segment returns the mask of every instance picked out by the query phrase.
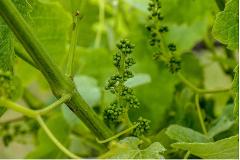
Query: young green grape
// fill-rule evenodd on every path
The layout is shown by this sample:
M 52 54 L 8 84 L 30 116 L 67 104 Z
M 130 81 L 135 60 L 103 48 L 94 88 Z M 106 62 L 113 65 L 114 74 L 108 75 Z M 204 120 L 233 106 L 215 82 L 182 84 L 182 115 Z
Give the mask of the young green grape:
M 181 68 L 181 62 L 179 58 L 177 57 L 175 53 L 177 49 L 176 45 L 173 43 L 167 42 L 164 38 L 167 32 L 169 32 L 169 27 L 165 25 L 164 24 L 164 18 L 161 12 L 161 8 L 162 8 L 160 0 L 150 0 L 148 7 L 149 14 L 148 19 L 148 24 L 146 27 L 149 32 L 151 37 L 149 41 L 150 45 L 155 47 L 158 51 L 154 54 L 154 59 L 160 61 L 164 61 L 172 74 L 177 73 Z
M 149 131 L 150 127 L 150 121 L 144 118 L 140 117 L 139 118 L 135 123 L 134 121 L 134 124 L 138 124 L 139 125 L 135 128 L 133 130 L 132 134 L 137 137 L 141 136 Z
M 131 56 L 132 53 L 135 46 L 128 40 L 124 39 L 123 40 L 116 44 L 117 50 L 118 48 L 117 52 L 113 57 L 113 63 L 117 71 L 117 73 L 116 73 L 110 77 L 106 84 L 105 89 L 110 91 L 113 95 L 114 93 L 116 97 L 113 103 L 110 104 L 110 106 L 106 107 L 104 111 L 103 116 L 105 123 L 108 125 L 114 124 L 117 125 L 120 123 L 126 122 L 126 119 L 130 121 L 128 117 L 128 110 L 130 109 L 139 108 L 140 104 L 132 88 L 127 87 L 125 84 L 126 81 L 134 76 L 134 75 L 130 69 L 136 63 L 135 61 Z M 148 120 L 142 120 L 141 117 L 137 123 L 139 124 L 136 129 L 137 130 L 135 131 L 140 133 L 137 134 L 133 134 L 136 135 L 140 135 L 146 132 L 141 132 L 141 133 L 138 131 L 140 126 L 142 126 L 147 130 L 147 125 Z M 144 126 L 143 122 L 147 124 Z

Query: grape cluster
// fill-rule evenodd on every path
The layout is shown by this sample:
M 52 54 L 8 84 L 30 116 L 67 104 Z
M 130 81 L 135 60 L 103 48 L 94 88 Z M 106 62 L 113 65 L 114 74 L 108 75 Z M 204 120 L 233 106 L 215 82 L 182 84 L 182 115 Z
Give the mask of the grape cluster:
M 166 62 L 170 72 L 173 73 L 175 73 L 180 70 L 181 66 L 180 60 L 177 58 L 176 57 L 175 53 L 176 49 L 177 49 L 175 44 L 173 43 L 166 43 L 163 38 L 164 38 L 165 32 L 166 34 L 169 30 L 168 26 L 164 25 L 163 20 L 164 18 L 161 12 L 161 4 L 160 0 L 150 0 L 148 7 L 149 14 L 148 19 L 149 23 L 146 27 L 149 32 L 150 32 L 151 37 L 149 41 L 149 42 L 151 46 L 155 46 L 157 47 L 159 51 L 158 50 L 157 54 L 154 54 L 154 59 L 157 60 L 162 60 Z
M 127 68 L 127 69 L 134 65 L 136 63 L 134 59 L 130 57 L 131 58 L 127 58 L 125 61 L 125 68 Z
M 139 108 L 140 104 L 137 98 L 134 94 L 132 89 L 128 87 L 124 86 L 120 94 L 120 96 L 122 96 L 125 101 L 126 101 L 129 108 Z
M 128 69 L 135 64 L 134 58 L 130 57 L 132 52 L 135 46 L 128 40 L 124 39 L 119 42 L 116 46 L 118 50 L 116 54 L 113 57 L 113 63 L 117 70 L 116 74 L 110 77 L 110 78 L 107 82 L 105 89 L 110 91 L 111 93 L 116 94 L 116 99 L 114 103 L 112 103 L 109 107 L 105 108 L 104 113 L 104 118 L 105 122 L 109 123 L 114 122 L 118 122 L 120 119 L 121 115 L 125 112 L 130 108 L 137 108 L 140 104 L 134 94 L 132 89 L 124 85 L 124 84 L 128 79 L 134 77 L 133 73 Z
M 169 61 L 168 66 L 170 72 L 174 74 L 174 73 L 178 72 L 181 68 L 181 61 L 174 56 L 172 56 Z
M 11 99 L 13 97 L 11 97 L 13 92 L 16 90 L 16 86 L 13 83 L 13 76 L 11 72 L 9 71 L 4 71 L 0 69 L 0 97 L 3 96 L 4 96 Z
M 112 102 L 114 103 L 111 103 L 109 107 L 107 107 L 104 111 L 104 121 L 107 123 L 115 122 L 119 122 L 120 118 L 119 118 L 123 113 L 123 107 L 119 105 L 115 102 Z
M 161 42 L 159 34 L 163 33 L 164 32 L 168 32 L 168 27 L 166 26 L 161 26 L 158 22 L 163 20 L 163 17 L 161 13 L 161 5 L 159 0 L 150 0 L 148 7 L 149 14 L 148 18 L 149 22 L 149 25 L 146 26 L 147 29 L 150 33 L 151 37 L 149 41 L 150 45 L 153 46 L 159 45 L 160 41 Z
M 127 55 L 131 54 L 133 50 L 135 47 L 136 46 L 129 41 L 130 40 L 124 39 L 123 40 L 119 40 L 121 41 L 116 45 L 117 47 L 120 51 L 122 53 L 125 55 Z
M 133 135 L 138 137 L 148 132 L 150 128 L 150 121 L 144 118 L 140 117 L 139 118 L 135 123 L 134 121 L 134 125 L 138 124 L 137 125 L 137 127 L 133 129 L 132 135 L 133 133 Z
M 116 45 L 118 50 L 117 52 L 113 57 L 113 63 L 117 70 L 116 74 L 110 77 L 110 78 L 107 82 L 105 89 L 116 95 L 116 98 L 113 103 L 110 104 L 110 106 L 106 107 L 103 114 L 104 121 L 109 125 L 112 124 L 118 124 L 124 121 L 124 116 L 128 115 L 127 113 L 129 109 L 133 108 L 137 108 L 141 105 L 140 104 L 137 98 L 134 93 L 132 88 L 127 87 L 124 83 L 130 78 L 134 76 L 132 72 L 130 70 L 131 66 L 132 66 L 136 63 L 132 57 L 130 57 L 132 52 L 133 52 L 134 46 L 134 45 L 130 43 L 131 42 L 126 39 L 122 40 Z
M 176 45 L 172 43 L 171 42 L 168 46 L 168 49 L 172 52 L 176 51 Z

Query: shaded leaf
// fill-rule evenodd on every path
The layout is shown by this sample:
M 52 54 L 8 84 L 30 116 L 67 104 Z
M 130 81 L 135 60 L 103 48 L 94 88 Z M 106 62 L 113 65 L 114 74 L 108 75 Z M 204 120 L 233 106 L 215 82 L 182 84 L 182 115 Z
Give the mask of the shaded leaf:
M 74 81 L 76 85 L 78 91 L 90 106 L 93 106 L 98 104 L 100 100 L 101 96 L 101 92 L 99 87 L 98 87 L 96 79 L 93 78 L 88 76 L 75 76 L 74 79 Z
M 215 142 L 205 143 L 178 143 L 172 144 L 172 147 L 176 148 L 190 151 L 190 153 L 201 158 L 218 159 L 238 159 L 239 151 L 238 139 L 238 135 L 231 137 L 220 140 Z
M 133 87 L 135 87 L 146 84 L 151 82 L 151 77 L 147 74 L 141 73 L 137 73 L 139 74 L 134 75 L 134 77 L 129 79 L 125 82 L 125 85 L 132 88 Z
M 233 107 L 235 106 L 231 105 L 227 105 L 225 108 L 225 109 L 223 113 L 217 120 L 213 125 L 208 131 L 208 135 L 209 137 L 213 137 L 223 132 L 228 130 L 234 125 L 233 114 Z
M 179 125 L 170 125 L 167 129 L 165 133 L 172 139 L 177 140 L 179 142 L 190 142 L 188 143 L 197 142 L 207 142 L 211 141 L 208 137 L 200 133 L 189 128 L 184 127 Z

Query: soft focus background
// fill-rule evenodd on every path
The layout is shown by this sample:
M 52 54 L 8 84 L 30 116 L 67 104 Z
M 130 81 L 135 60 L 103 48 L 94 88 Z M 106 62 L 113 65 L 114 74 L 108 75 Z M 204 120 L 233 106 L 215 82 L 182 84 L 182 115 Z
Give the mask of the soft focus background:
M 77 75 L 74 79 L 79 91 L 91 107 L 101 116 L 103 110 L 112 100 L 112 95 L 103 89 L 107 80 L 114 71 L 112 56 L 116 51 L 115 44 L 122 38 L 127 38 L 136 45 L 133 55 L 137 63 L 133 68 L 135 76 L 129 83 L 134 83 L 136 94 L 141 104 L 140 109 L 130 111 L 130 117 L 133 121 L 140 115 L 151 120 L 151 128 L 150 135 L 154 135 L 154 138 L 164 144 L 168 144 L 164 129 L 171 124 L 179 124 L 201 132 L 201 128 L 193 105 L 193 92 L 184 86 L 177 77 L 169 72 L 166 64 L 154 61 L 153 56 L 154 49 L 149 44 L 149 34 L 146 29 L 148 12 L 147 8 L 148 0 L 27 0 L 14 0 L 26 19 L 48 51 L 53 61 L 64 71 L 66 62 L 73 13 L 78 9 L 83 17 L 80 23 L 79 28 L 77 52 L 78 56 L 76 60 L 77 64 L 75 71 Z M 164 23 L 170 27 L 167 36 L 167 41 L 175 43 L 182 60 L 182 72 L 189 81 L 202 88 L 212 89 L 227 88 L 231 86 L 234 75 L 233 71 L 238 62 L 236 51 L 228 48 L 215 40 L 212 34 L 212 27 L 219 9 L 214 0 L 162 0 L 162 11 L 165 16 Z M 61 158 L 65 157 L 48 138 L 36 122 L 12 111 L 8 110 L 0 119 L 0 158 Z M 60 141 L 72 151 L 80 156 L 93 157 L 101 153 L 101 147 L 95 144 L 95 139 L 81 122 L 68 108 L 63 105 L 50 113 L 46 123 Z M 215 141 L 238 133 L 238 127 L 230 117 L 232 113 L 234 102 L 234 96 L 230 93 L 220 93 L 212 95 L 201 96 L 200 103 L 205 111 L 204 117 L 208 127 L 214 124 L 220 117 L 226 117 L 221 127 L 227 127 L 225 131 L 215 137 Z M 49 104 L 55 100 L 43 76 L 36 70 L 16 56 L 14 69 L 16 75 L 20 78 L 23 93 L 18 103 L 29 105 L 23 100 L 34 94 L 38 99 L 33 101 L 38 104 Z

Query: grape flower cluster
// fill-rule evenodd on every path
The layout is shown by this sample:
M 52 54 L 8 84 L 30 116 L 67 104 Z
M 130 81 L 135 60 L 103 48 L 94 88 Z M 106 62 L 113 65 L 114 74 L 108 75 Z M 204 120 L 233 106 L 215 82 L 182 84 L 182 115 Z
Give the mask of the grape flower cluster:
M 158 60 L 163 60 L 166 62 L 170 72 L 174 73 L 178 72 L 181 68 L 181 63 L 180 59 L 175 55 L 176 48 L 177 49 L 175 44 L 173 43 L 166 43 L 164 40 L 164 35 L 169 31 L 169 27 L 163 24 L 164 17 L 161 12 L 161 4 L 160 0 L 150 0 L 148 7 L 149 14 L 148 19 L 149 23 L 146 27 L 147 29 L 150 33 L 151 37 L 149 41 L 150 45 L 154 47 L 154 46 L 158 48 L 161 52 L 156 52 L 156 54 L 154 54 L 154 58 Z
M 131 70 L 129 69 L 136 63 L 135 61 L 131 56 L 132 53 L 135 46 L 128 40 L 127 39 L 123 39 L 116 45 L 117 49 L 117 53 L 113 56 L 113 64 L 115 67 L 117 71 L 117 73 L 111 76 L 107 83 L 105 87 L 105 89 L 110 91 L 111 93 L 116 95 L 116 99 L 109 106 L 105 108 L 103 116 L 104 120 L 108 125 L 113 124 L 118 124 L 125 121 L 124 120 L 124 119 L 128 119 L 128 110 L 131 109 L 135 108 L 139 108 L 140 104 L 135 94 L 134 93 L 132 88 L 126 86 L 125 83 L 126 81 L 134 76 Z M 138 122 L 134 122 L 134 124 L 138 124 L 134 131 L 133 130 L 133 135 L 138 136 L 139 136 L 147 132 L 149 128 L 149 120 L 148 120 L 141 118 L 142 119 Z

